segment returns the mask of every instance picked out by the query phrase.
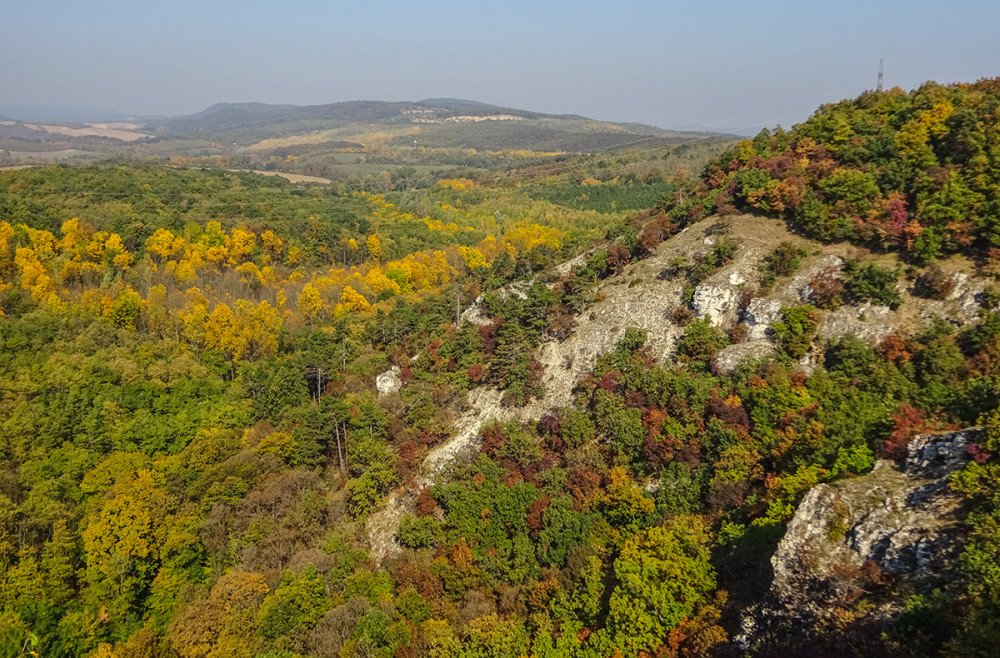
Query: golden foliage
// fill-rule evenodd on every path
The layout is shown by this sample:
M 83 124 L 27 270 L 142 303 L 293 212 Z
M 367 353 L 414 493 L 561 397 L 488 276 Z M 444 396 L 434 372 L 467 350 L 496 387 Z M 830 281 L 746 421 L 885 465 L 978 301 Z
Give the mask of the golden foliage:
M 381 239 L 377 233 L 373 233 L 366 238 L 366 246 L 368 253 L 369 259 L 375 262 L 381 262 L 383 255 Z
M 296 299 L 296 310 L 310 321 L 318 321 L 323 310 L 323 303 L 319 291 L 311 284 L 306 284 Z
M 359 312 L 368 311 L 371 307 L 370 303 L 363 296 L 350 286 L 345 286 L 340 297 L 340 303 L 336 305 L 335 312 L 339 314 L 346 311 Z

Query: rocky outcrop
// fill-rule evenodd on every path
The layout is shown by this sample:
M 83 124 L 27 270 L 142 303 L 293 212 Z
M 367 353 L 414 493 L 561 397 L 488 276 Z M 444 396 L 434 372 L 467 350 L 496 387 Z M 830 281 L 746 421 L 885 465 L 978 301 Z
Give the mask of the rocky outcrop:
M 857 600 L 882 588 L 919 593 L 950 583 L 964 532 L 965 500 L 948 487 L 949 476 L 969 460 L 968 446 L 976 440 L 980 430 L 972 429 L 948 434 L 917 436 L 909 445 L 907 457 L 901 465 L 881 459 L 867 475 L 816 486 L 802 500 L 772 558 L 773 578 L 768 600 L 744 616 L 741 643 L 751 649 L 760 637 L 773 634 L 773 628 L 818 629 Z M 867 607 L 869 617 L 887 619 L 898 613 L 899 598 L 872 596 Z
M 414 512 L 416 496 L 420 488 L 428 486 L 457 459 L 464 455 L 472 455 L 478 446 L 480 427 L 491 419 L 502 422 L 514 418 L 528 419 L 527 409 L 505 406 L 502 402 L 502 394 L 497 390 L 481 386 L 468 394 L 468 407 L 455 421 L 455 434 L 449 439 L 430 450 L 424 460 L 419 473 L 415 476 L 409 486 L 395 489 L 365 523 L 373 560 L 380 563 L 400 550 L 395 534 L 401 520 L 406 514 Z
M 737 292 L 734 287 L 714 285 L 702 283 L 695 289 L 692 301 L 692 307 L 698 319 L 706 319 L 714 326 L 720 325 L 728 312 L 734 308 L 737 300 Z
M 874 345 L 893 332 L 898 323 L 895 319 L 894 312 L 885 306 L 863 303 L 863 304 L 843 306 L 830 313 L 819 326 L 818 333 L 821 339 L 828 340 L 848 336 L 852 336 Z
M 397 366 L 393 366 L 389 369 L 376 377 L 376 388 L 380 396 L 397 392 L 402 388 L 401 373 L 401 369 Z
M 782 319 L 781 309 L 783 305 L 781 301 L 764 297 L 753 298 L 741 317 L 743 322 L 749 328 L 746 337 L 748 341 L 768 339 L 770 326 Z
M 721 350 L 716 356 L 714 362 L 714 370 L 721 375 L 729 375 L 746 359 L 762 359 L 772 355 L 777 351 L 774 344 L 767 340 L 755 340 L 749 342 L 733 344 Z

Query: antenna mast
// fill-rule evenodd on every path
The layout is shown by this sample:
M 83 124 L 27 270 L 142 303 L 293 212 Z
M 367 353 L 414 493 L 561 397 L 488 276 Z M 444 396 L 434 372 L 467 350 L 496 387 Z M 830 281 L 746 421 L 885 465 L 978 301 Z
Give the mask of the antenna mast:
M 883 91 L 883 80 L 884 74 L 883 65 L 883 61 L 884 60 L 880 59 L 879 69 L 878 72 L 877 91 L 879 92 Z

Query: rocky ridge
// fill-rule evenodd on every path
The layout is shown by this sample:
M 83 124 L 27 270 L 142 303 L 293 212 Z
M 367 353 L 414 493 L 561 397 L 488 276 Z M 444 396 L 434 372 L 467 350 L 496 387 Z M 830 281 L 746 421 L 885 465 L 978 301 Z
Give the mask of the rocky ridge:
M 650 257 L 632 263 L 597 286 L 592 305 L 578 317 L 573 334 L 561 341 L 543 341 L 535 356 L 544 367 L 544 398 L 515 409 L 502 404 L 499 393 L 485 387 L 470 392 L 466 403 L 456 411 L 455 431 L 451 439 L 430 450 L 412 487 L 396 489 L 366 523 L 373 554 L 379 561 L 398 550 L 394 535 L 399 519 L 412 508 L 417 491 L 443 473 L 454 458 L 476 449 L 479 427 L 488 420 L 535 420 L 551 408 L 572 405 L 574 388 L 581 377 L 591 370 L 599 356 L 612 349 L 630 326 L 647 331 L 647 351 L 661 363 L 675 357 L 675 345 L 685 328 L 673 320 L 674 311 L 684 304 L 685 278 L 672 274 L 679 259 L 693 259 L 710 253 L 720 236 L 727 235 L 739 245 L 734 258 L 696 286 L 690 305 L 696 315 L 725 330 L 740 322 L 748 326 L 745 337 L 722 350 L 715 358 L 714 369 L 725 375 L 746 359 L 763 359 L 777 350 L 770 326 L 781 319 L 781 307 L 811 302 L 810 279 L 819 272 L 839 273 L 849 255 L 865 256 L 860 250 L 842 245 L 822 246 L 789 233 L 783 222 L 748 216 L 711 218 L 688 227 L 660 245 Z M 927 325 L 937 316 L 961 323 L 975 318 L 983 283 L 958 272 L 954 291 L 944 300 L 913 299 L 903 283 L 898 287 L 905 301 L 897 310 L 871 304 L 845 305 L 834 311 L 821 311 L 817 342 L 850 334 L 874 345 L 891 332 Z M 793 276 L 781 280 L 766 294 L 754 295 L 763 275 L 763 261 L 778 244 L 786 241 L 811 251 Z M 480 297 L 461 313 L 462 322 L 486 323 L 488 319 Z M 563 276 L 584 259 L 580 256 L 553 269 L 553 276 Z M 815 352 L 804 357 L 801 367 L 808 371 L 820 363 L 823 354 Z M 524 283 L 508 285 L 505 294 L 523 295 Z M 382 394 L 392 394 L 389 372 L 378 388 Z

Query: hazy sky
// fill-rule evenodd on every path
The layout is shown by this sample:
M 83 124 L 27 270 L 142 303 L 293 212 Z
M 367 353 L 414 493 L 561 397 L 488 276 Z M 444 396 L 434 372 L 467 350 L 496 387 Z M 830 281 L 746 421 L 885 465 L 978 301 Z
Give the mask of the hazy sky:
M 695 125 L 721 131 L 800 122 L 821 102 L 849 97 L 875 87 L 879 58 L 885 59 L 885 86 L 915 87 L 927 80 L 950 82 L 1000 76 L 1000 4 L 996 0 L 811 2 L 807 0 L 594 2 L 590 0 L 367 2 L 172 0 L 145 2 L 115 0 L 0 0 L 3 29 L 0 47 L 0 105 L 72 105 L 106 107 L 137 114 L 187 114 L 227 101 L 315 104 L 358 99 L 415 100 L 431 97 L 459 97 L 543 112 L 583 114 L 597 119 L 644 122 L 668 128 Z

